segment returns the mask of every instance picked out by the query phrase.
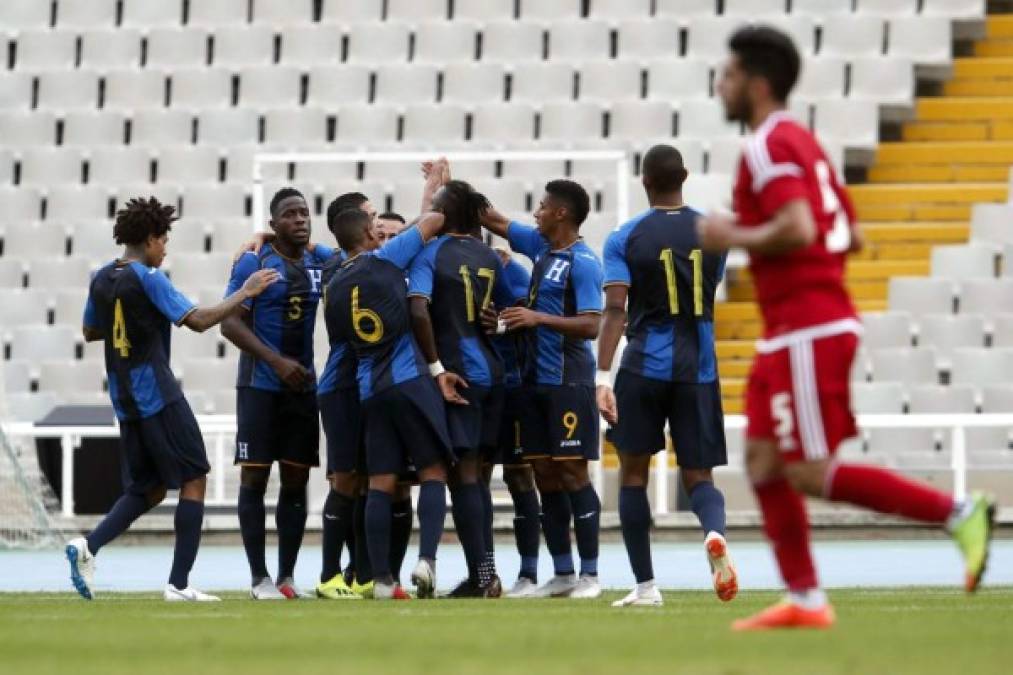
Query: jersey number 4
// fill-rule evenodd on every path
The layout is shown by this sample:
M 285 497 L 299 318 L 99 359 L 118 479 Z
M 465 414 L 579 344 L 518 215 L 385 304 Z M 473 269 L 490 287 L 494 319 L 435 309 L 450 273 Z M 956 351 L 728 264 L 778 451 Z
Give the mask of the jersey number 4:
M 129 357 L 129 353 L 131 348 L 131 344 L 127 336 L 124 315 L 120 299 L 117 299 L 114 306 L 113 319 L 112 342 L 114 349 L 118 350 L 120 357 L 125 359 Z
M 677 282 L 674 254 L 672 247 L 661 250 L 660 258 L 665 270 L 670 313 L 674 315 L 679 315 L 679 308 Z M 702 279 L 702 267 L 703 255 L 701 249 L 693 249 L 689 255 L 693 265 L 693 299 L 694 307 L 693 312 L 695 316 L 703 316 Z

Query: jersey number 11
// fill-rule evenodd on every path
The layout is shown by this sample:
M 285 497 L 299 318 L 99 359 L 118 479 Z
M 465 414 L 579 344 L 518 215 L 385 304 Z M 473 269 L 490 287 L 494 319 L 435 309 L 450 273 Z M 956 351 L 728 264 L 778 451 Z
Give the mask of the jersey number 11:
M 674 253 L 672 247 L 661 250 L 660 258 L 665 271 L 670 313 L 675 316 L 679 314 L 678 292 Z M 693 290 L 694 316 L 703 316 L 702 279 L 702 265 L 703 255 L 701 249 L 693 249 L 688 256 L 693 264 Z

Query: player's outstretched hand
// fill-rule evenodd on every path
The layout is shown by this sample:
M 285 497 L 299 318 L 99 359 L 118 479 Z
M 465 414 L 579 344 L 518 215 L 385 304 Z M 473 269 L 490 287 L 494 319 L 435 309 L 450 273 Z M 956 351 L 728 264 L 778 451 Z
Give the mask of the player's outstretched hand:
M 485 332 L 491 334 L 497 333 L 499 318 L 498 310 L 491 304 L 481 310 L 480 318 L 480 322 Z
M 614 392 L 612 388 L 606 385 L 598 385 L 596 388 L 596 400 L 600 413 L 609 424 L 614 426 L 617 422 L 618 418 L 617 404 Z
M 737 223 L 736 215 L 729 213 L 711 213 L 697 218 L 696 227 L 701 247 L 705 250 L 715 252 L 725 251 L 732 247 L 732 235 Z
M 251 275 L 244 283 L 242 289 L 246 296 L 251 298 L 259 295 L 268 287 L 280 279 L 280 275 L 278 271 L 273 269 L 261 269 Z
M 285 385 L 296 391 L 304 391 L 313 381 L 313 376 L 304 366 L 297 361 L 293 359 L 279 355 L 271 365 L 275 372 Z
M 437 376 L 436 381 L 444 398 L 447 402 L 459 405 L 469 405 L 468 401 L 460 395 L 458 388 L 468 388 L 468 383 L 461 377 L 455 373 L 446 371 Z
M 501 312 L 500 317 L 504 322 L 508 330 L 515 330 L 536 327 L 539 323 L 539 313 L 523 307 L 510 307 Z

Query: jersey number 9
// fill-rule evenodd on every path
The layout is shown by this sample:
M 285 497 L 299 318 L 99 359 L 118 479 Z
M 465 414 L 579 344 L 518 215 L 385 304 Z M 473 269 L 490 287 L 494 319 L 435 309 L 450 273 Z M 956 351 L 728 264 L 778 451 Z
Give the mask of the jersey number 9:
M 359 286 L 354 286 L 351 292 L 351 302 L 352 322 L 356 335 L 365 342 L 372 344 L 381 340 L 384 332 L 383 324 L 378 314 L 374 310 L 360 308 L 359 301 Z

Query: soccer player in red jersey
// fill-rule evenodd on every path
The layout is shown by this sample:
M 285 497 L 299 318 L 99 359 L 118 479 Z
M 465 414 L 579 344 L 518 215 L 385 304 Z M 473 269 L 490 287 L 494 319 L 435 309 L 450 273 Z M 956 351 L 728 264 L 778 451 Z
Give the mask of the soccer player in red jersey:
M 964 501 L 879 467 L 836 461 L 837 445 L 857 432 L 850 404 L 849 375 L 862 327 L 844 283 L 846 255 L 862 246 L 851 200 L 813 135 L 785 111 L 787 98 L 798 77 L 801 57 L 788 35 L 761 25 L 738 30 L 730 40 L 731 54 L 717 86 L 729 120 L 745 123 L 752 132 L 745 144 L 734 188 L 734 213 L 703 216 L 697 225 L 702 245 L 713 252 L 738 247 L 747 250 L 765 329 L 746 391 L 747 433 L 746 466 L 788 594 L 785 601 L 732 625 L 735 630 L 799 627 L 827 628 L 834 623 L 834 613 L 818 583 L 809 545 L 809 527 L 803 496 L 820 497 L 947 527 L 965 558 L 967 591 L 976 590 L 986 565 L 996 504 L 991 498 L 976 494 Z

